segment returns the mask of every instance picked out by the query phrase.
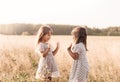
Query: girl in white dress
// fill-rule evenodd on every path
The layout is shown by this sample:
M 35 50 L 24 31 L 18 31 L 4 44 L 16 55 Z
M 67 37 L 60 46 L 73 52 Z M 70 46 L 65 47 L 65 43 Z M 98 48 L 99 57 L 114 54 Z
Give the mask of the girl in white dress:
M 59 43 L 57 43 L 57 47 L 53 50 L 51 47 L 51 46 L 48 42 L 51 37 L 53 31 L 52 31 L 51 27 L 47 26 L 41 26 L 38 32 L 37 37 L 36 48 L 36 52 L 41 55 L 39 62 L 38 68 L 36 74 L 36 79 L 46 80 L 47 78 L 50 82 L 53 76 L 54 77 L 59 77 L 59 72 L 55 61 L 54 57 L 56 54 L 59 48 Z
M 75 44 L 71 44 L 68 48 L 67 50 L 69 54 L 74 60 L 71 71 L 70 75 L 69 82 L 87 82 L 87 79 L 89 68 L 88 62 L 86 57 L 87 45 L 87 36 L 85 28 L 81 27 L 77 27 L 73 29 L 72 32 L 74 43 Z

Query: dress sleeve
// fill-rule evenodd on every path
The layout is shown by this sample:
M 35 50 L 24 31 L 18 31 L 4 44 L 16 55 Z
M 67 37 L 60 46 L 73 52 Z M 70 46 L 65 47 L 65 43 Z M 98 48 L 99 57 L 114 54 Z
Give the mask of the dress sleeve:
M 41 54 L 42 51 L 45 51 L 44 46 L 45 45 L 41 43 L 37 46 L 36 50 L 35 50 L 37 54 Z
M 75 47 L 74 45 L 74 53 L 78 53 L 80 55 L 82 51 L 82 47 L 80 45 L 76 45 Z

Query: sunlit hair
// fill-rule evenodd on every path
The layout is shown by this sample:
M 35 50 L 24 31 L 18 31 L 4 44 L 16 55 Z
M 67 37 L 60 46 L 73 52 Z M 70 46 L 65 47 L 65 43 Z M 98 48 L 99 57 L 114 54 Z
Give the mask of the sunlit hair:
M 76 45 L 77 44 L 81 42 L 83 43 L 86 49 L 87 52 L 87 36 L 86 29 L 84 27 L 78 26 L 72 30 L 71 34 L 74 35 L 75 39 L 74 37 L 75 41 Z
M 39 29 L 37 34 L 36 45 L 35 43 L 36 47 L 42 40 L 43 36 L 49 33 L 50 30 L 53 34 L 53 31 L 51 27 L 47 25 L 42 25 Z

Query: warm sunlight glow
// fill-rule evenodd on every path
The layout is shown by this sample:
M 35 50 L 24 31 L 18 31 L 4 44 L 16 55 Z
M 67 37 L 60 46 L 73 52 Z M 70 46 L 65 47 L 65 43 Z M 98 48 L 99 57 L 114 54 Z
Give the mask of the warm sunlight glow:
M 120 25 L 120 9 L 119 11 L 120 5 L 119 6 L 120 1 L 118 0 L 58 0 L 20 0 L 0 0 L 0 24 L 15 23 L 47 23 L 64 24 L 73 24 L 82 25 L 86 25 L 94 27 L 98 27 L 115 26 Z

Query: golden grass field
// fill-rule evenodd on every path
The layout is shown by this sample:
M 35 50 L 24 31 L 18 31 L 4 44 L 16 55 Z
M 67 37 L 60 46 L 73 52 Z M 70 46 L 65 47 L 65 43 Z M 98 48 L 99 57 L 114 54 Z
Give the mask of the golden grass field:
M 35 79 L 35 75 L 37 68 L 39 57 L 35 52 L 34 50 L 35 36 L 8 36 L 0 35 L 0 82 L 42 82 L 40 81 Z M 88 50 L 87 55 L 90 67 L 88 82 L 120 82 L 120 36 L 115 37 L 111 36 L 88 36 Z M 60 43 L 60 47 L 59 51 L 55 57 L 57 62 L 58 66 L 61 76 L 59 80 L 61 82 L 68 82 L 69 74 L 73 59 L 69 56 L 66 49 L 72 41 L 72 37 L 70 36 L 52 36 L 51 40 L 51 44 L 55 47 L 55 44 L 58 40 Z

